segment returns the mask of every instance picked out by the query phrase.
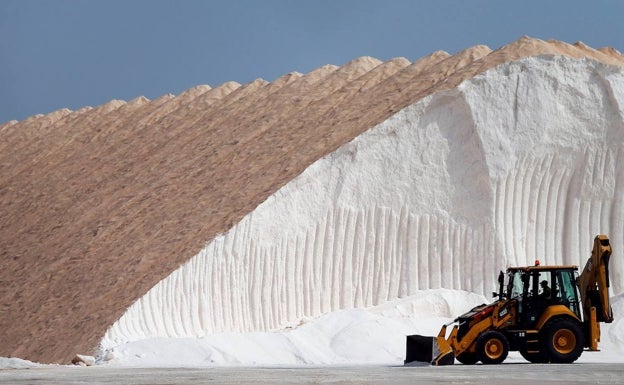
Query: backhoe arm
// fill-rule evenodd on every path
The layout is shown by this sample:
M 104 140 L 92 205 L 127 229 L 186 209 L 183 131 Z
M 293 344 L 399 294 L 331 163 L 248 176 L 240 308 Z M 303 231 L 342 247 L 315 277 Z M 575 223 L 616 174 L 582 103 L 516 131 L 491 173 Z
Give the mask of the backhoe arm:
M 594 240 L 594 244 L 591 257 L 587 262 L 583 271 L 579 277 L 578 283 L 585 320 L 591 319 L 592 308 L 595 308 L 595 313 L 596 321 L 609 323 L 613 321 L 613 315 L 611 307 L 608 289 L 610 285 L 609 280 L 609 273 L 608 266 L 610 257 L 612 252 L 608 236 L 604 235 L 597 235 Z

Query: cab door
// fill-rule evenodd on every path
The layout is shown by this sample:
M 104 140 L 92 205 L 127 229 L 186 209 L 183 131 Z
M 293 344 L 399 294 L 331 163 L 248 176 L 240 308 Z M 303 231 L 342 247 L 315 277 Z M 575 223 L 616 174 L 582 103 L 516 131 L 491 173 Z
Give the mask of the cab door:
M 556 280 L 556 289 L 554 299 L 555 303 L 564 305 L 570 309 L 581 320 L 581 313 L 577 288 L 576 283 L 576 271 L 571 269 L 564 269 L 553 272 Z
M 556 278 L 552 270 L 535 270 L 525 273 L 522 280 L 524 284 L 523 297 L 524 305 L 519 319 L 524 328 L 530 329 L 535 327 L 545 309 L 553 303 L 555 282 Z

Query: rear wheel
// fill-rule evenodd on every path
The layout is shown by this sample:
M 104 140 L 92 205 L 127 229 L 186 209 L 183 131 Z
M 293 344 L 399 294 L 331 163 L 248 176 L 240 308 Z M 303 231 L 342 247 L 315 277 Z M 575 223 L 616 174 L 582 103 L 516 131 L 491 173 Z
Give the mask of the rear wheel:
M 577 360 L 583 351 L 583 337 L 581 325 L 573 319 L 557 319 L 549 322 L 544 329 L 543 351 L 547 353 L 552 363 L 571 363 Z
M 525 350 L 520 350 L 520 354 L 521 354 L 523 358 L 532 363 L 546 363 L 549 361 L 548 357 L 545 353 L 539 352 L 529 352 Z
M 503 334 L 497 331 L 487 331 L 480 336 L 477 341 L 477 355 L 484 364 L 498 364 L 503 362 L 507 357 L 509 349 L 508 341 Z

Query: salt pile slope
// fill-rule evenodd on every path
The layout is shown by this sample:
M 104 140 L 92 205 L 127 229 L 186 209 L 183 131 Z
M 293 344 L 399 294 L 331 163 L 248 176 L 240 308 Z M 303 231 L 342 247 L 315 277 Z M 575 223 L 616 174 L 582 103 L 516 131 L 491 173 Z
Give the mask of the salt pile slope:
M 583 264 L 591 250 L 594 234 L 609 233 L 617 251 L 624 240 L 624 69 L 592 60 L 546 55 L 506 63 L 478 75 L 449 90 L 434 93 L 405 108 L 318 161 L 266 200 L 232 229 L 209 243 L 200 253 L 141 297 L 109 330 L 101 343 L 104 348 L 143 338 L 200 336 L 215 332 L 272 330 L 306 318 L 339 309 L 367 307 L 412 294 L 418 290 L 440 287 L 486 293 L 495 288 L 496 271 L 511 265 L 532 264 L 536 258 L 547 264 Z M 613 293 L 624 290 L 624 260 L 612 258 L 611 279 Z

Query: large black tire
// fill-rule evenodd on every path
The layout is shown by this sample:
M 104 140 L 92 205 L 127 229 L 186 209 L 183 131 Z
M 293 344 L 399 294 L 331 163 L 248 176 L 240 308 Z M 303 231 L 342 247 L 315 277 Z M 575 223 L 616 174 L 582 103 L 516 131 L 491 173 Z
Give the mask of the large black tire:
M 477 339 L 477 354 L 480 360 L 484 364 L 500 364 L 506 359 L 509 349 L 509 343 L 503 334 L 497 331 L 486 331 Z
M 548 322 L 543 330 L 542 349 L 549 357 L 550 362 L 557 363 L 571 363 L 577 360 L 583 352 L 583 335 L 581 325 L 575 320 L 567 318 L 560 318 Z
M 545 363 L 549 362 L 549 358 L 548 357 L 545 353 L 541 352 L 535 353 L 530 353 L 525 350 L 520 350 L 520 354 L 521 354 L 523 358 L 532 363 Z
M 469 365 L 473 365 L 477 363 L 479 360 L 479 358 L 476 353 L 469 352 L 465 352 L 460 354 L 456 357 L 459 362 L 463 364 Z

